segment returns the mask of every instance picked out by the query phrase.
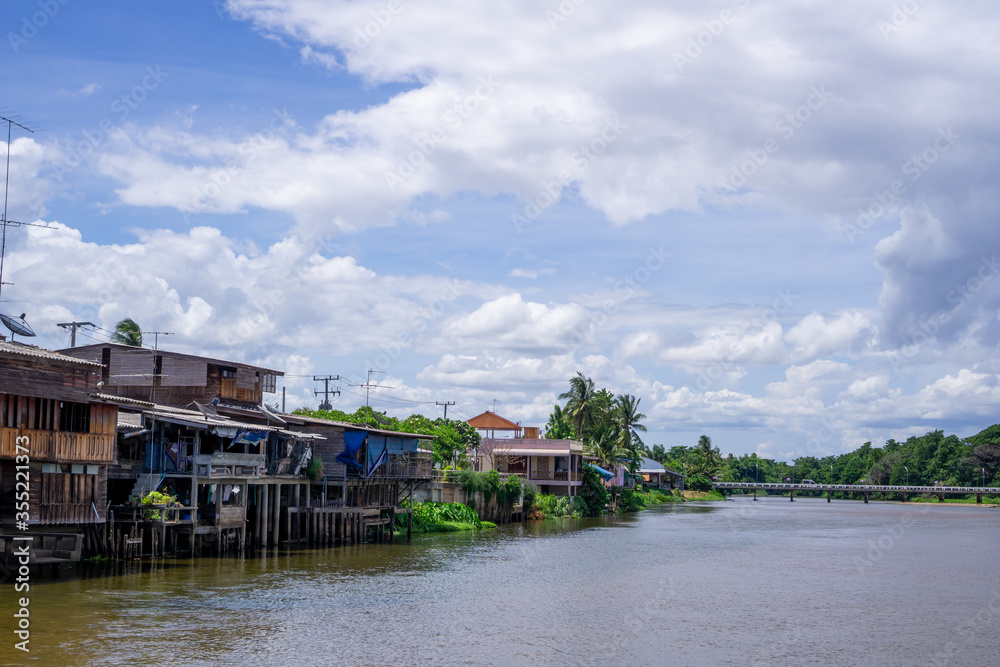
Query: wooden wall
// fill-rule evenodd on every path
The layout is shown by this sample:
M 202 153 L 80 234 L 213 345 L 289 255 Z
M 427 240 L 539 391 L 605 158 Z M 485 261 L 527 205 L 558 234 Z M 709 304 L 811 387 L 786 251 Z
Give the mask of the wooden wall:
M 72 364 L 62 364 L 43 359 L 10 355 L 0 355 L 0 392 L 14 395 L 89 403 L 89 393 L 96 390 L 98 368 Z
M 64 472 L 54 473 L 42 473 L 42 463 L 33 461 L 29 467 L 30 486 L 29 493 L 29 524 L 38 525 L 103 523 L 106 518 L 107 494 L 107 466 L 99 466 L 97 474 Z M 10 522 L 14 521 L 16 478 L 16 470 L 13 461 L 2 461 L 0 465 L 0 521 Z

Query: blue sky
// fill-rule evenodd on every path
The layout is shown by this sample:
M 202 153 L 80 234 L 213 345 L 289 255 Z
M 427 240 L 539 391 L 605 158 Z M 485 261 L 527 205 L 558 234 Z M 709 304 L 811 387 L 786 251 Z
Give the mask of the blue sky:
M 652 444 L 692 444 L 705 432 L 725 452 L 788 456 L 833 453 L 939 428 L 967 436 L 994 422 L 1000 392 L 997 191 L 997 12 L 990 3 L 848 2 L 821 8 L 801 2 L 724 1 L 694 7 L 668 2 L 435 3 L 429 6 L 397 1 L 239 0 L 224 2 L 36 2 L 4 3 L 0 107 L 39 131 L 12 135 L 8 218 L 51 226 L 9 229 L 3 311 L 24 311 L 47 348 L 69 344 L 57 321 L 90 320 L 106 330 L 128 315 L 149 331 L 170 331 L 164 346 L 283 368 L 290 407 L 314 404 L 312 374 L 344 376 L 336 406 L 349 411 L 364 401 L 360 385 L 375 368 L 373 404 L 392 413 L 440 413 L 434 401 L 457 401 L 448 415 L 472 416 L 491 406 L 514 421 L 540 425 L 577 370 L 614 391 L 640 396 Z

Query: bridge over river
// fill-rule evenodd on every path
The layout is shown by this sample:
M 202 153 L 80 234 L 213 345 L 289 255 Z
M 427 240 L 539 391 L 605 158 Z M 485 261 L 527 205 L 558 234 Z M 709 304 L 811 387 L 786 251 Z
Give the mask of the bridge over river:
M 982 503 L 983 495 L 1000 495 L 1000 487 L 978 487 L 870 485 L 772 483 L 714 482 L 713 487 L 717 490 L 753 490 L 753 496 L 756 501 L 757 491 L 788 491 L 792 502 L 796 491 L 825 492 L 830 503 L 833 492 L 840 492 L 862 494 L 867 504 L 872 493 L 887 493 L 900 494 L 904 503 L 910 494 L 934 494 L 943 502 L 946 495 L 975 495 L 978 505 Z

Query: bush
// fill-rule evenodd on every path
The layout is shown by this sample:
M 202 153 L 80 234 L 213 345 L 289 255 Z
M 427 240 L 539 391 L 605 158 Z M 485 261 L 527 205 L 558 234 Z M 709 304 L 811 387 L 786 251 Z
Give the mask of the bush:
M 578 497 L 582 497 L 586 505 L 586 510 L 580 513 L 586 516 L 599 516 L 605 509 L 609 502 L 609 494 L 598 473 L 591 466 L 587 465 L 583 467 L 582 476 L 582 483 L 580 488 Z
M 686 489 L 694 491 L 708 491 L 712 489 L 712 481 L 707 476 L 700 474 L 689 477 L 686 483 Z
M 522 503 L 524 516 L 528 516 L 535 508 L 536 500 L 538 493 L 536 488 L 530 484 L 524 484 L 522 492 Z
M 634 512 L 639 511 L 645 508 L 645 504 L 642 494 L 638 493 L 633 488 L 622 488 L 619 500 L 619 510 L 625 512 Z
M 475 511 L 466 505 L 457 503 L 418 502 L 413 505 L 413 529 L 419 532 L 444 532 L 461 530 L 480 529 L 483 525 Z M 397 526 L 405 529 L 405 515 L 399 514 L 397 518 Z
M 572 502 L 569 496 L 556 496 L 549 494 L 537 494 L 535 502 L 535 507 L 536 513 L 540 514 L 545 518 L 557 518 L 571 516 L 573 515 L 573 507 Z

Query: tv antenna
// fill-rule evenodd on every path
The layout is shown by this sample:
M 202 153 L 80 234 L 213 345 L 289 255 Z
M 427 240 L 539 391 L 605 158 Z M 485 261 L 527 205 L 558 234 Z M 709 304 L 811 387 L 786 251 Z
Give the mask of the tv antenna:
M 8 122 L 7 154 L 6 161 L 5 184 L 5 191 L 3 213 L 1 222 L 2 226 L 2 242 L 0 242 L 0 294 L 2 294 L 3 278 L 3 269 L 5 254 L 6 234 L 8 223 L 18 225 L 31 223 L 23 223 L 12 221 L 8 221 L 7 216 L 9 181 L 9 170 L 11 137 L 12 127 L 15 125 L 24 130 L 30 133 L 35 132 L 22 123 L 12 118 L 4 116 L 0 116 L 0 121 Z M 6 318 L 3 324 L 7 324 Z M 33 332 L 28 335 L 35 335 Z
M 0 314 L 0 320 L 11 332 L 11 342 L 14 342 L 13 334 L 17 334 L 26 337 L 35 337 L 35 333 L 25 320 L 25 313 L 22 313 L 19 319 L 4 314 Z

